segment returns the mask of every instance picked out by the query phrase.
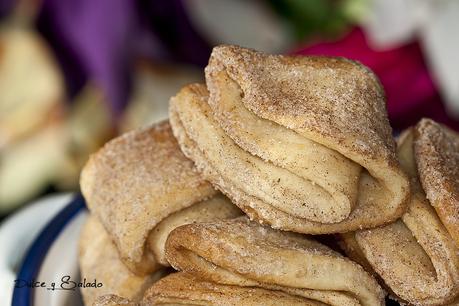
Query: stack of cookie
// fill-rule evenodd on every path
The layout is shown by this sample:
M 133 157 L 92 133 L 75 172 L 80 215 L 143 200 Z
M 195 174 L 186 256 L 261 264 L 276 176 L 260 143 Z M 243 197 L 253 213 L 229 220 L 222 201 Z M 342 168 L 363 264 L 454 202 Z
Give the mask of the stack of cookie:
M 193 84 L 185 87 L 170 101 L 170 121 L 124 135 L 110 142 L 90 159 L 82 173 L 81 187 L 91 213 L 80 240 L 80 261 L 82 276 L 105 283 L 103 287 L 83 290 L 86 305 L 115 305 L 384 305 L 386 294 L 402 303 L 417 305 L 454 305 L 459 302 L 459 135 L 427 118 L 402 135 L 396 144 L 388 121 L 383 90 L 374 74 L 360 64 L 340 58 L 274 56 L 234 46 L 219 46 L 214 49 L 205 72 L 206 84 Z

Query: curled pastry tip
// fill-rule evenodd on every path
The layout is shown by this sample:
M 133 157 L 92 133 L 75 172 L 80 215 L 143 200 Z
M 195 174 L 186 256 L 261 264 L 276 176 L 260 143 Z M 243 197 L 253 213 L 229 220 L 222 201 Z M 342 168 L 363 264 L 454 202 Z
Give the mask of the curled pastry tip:
M 459 134 L 429 119 L 423 119 L 414 127 L 403 133 L 398 141 L 398 155 L 403 168 L 411 177 L 412 195 L 408 210 L 397 222 L 380 228 L 344 234 L 344 243 L 350 257 L 365 263 L 381 277 L 397 299 L 415 305 L 456 305 L 459 301 L 459 250 L 457 240 L 457 223 L 451 222 L 457 214 L 459 196 L 457 183 L 459 159 L 457 155 L 459 147 Z

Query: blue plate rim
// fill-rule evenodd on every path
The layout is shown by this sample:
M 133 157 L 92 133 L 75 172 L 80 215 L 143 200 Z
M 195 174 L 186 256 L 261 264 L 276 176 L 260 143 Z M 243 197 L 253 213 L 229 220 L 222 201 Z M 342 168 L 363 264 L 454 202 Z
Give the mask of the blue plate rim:
M 59 235 L 74 217 L 82 210 L 86 207 L 84 198 L 81 194 L 77 194 L 57 215 L 50 220 L 37 237 L 27 251 L 16 278 L 17 279 L 32 281 L 36 279 L 48 251 L 53 243 Z M 33 288 L 27 287 L 17 288 L 15 287 L 13 291 L 12 306 L 33 306 L 34 290 Z

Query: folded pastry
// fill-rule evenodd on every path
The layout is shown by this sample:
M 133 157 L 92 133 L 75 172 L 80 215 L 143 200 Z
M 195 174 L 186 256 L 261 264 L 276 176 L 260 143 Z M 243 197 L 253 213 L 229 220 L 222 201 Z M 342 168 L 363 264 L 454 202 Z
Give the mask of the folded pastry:
M 95 304 L 97 306 L 116 306 L 120 305 L 133 306 L 166 305 L 241 305 L 248 306 L 253 305 L 274 306 L 281 305 L 322 306 L 327 305 L 316 301 L 275 290 L 271 290 L 255 287 L 247 287 L 219 284 L 195 278 L 187 273 L 179 272 L 171 274 L 159 281 L 147 291 L 141 302 L 136 303 L 132 300 L 124 299 L 118 296 L 110 295 L 99 298 Z
M 178 301 L 182 303 L 205 305 L 229 305 L 239 295 L 250 300 L 250 292 L 259 296 L 266 294 L 266 299 L 277 297 L 279 304 L 285 301 L 305 305 L 384 305 L 384 294 L 374 278 L 369 275 L 362 267 L 325 246 L 302 235 L 275 230 L 250 221 L 246 216 L 234 219 L 184 225 L 177 228 L 170 233 L 166 243 L 166 257 L 173 267 L 190 275 L 177 274 L 150 289 L 146 296 L 156 303 Z M 265 303 L 248 302 L 240 305 L 264 305 Z M 202 281 L 192 281 L 189 277 L 200 279 Z M 266 293 L 265 290 L 274 292 Z
M 187 273 L 180 272 L 174 273 L 163 279 L 148 290 L 142 301 L 142 305 L 179 305 L 183 304 L 200 305 L 242 305 L 246 306 L 253 305 L 269 305 L 274 306 L 283 305 L 320 306 L 327 305 L 320 302 L 277 290 L 264 289 L 259 287 L 237 286 L 220 284 L 195 278 Z
M 127 298 L 124 298 L 117 295 L 111 294 L 106 294 L 108 295 L 99 296 L 95 301 L 92 306 L 145 306 L 140 302 L 136 302 Z
M 193 168 L 193 163 L 182 154 L 167 121 L 144 129 L 131 132 L 112 140 L 90 158 L 81 175 L 81 189 L 90 210 L 101 222 L 114 242 L 124 263 L 135 273 L 141 275 L 148 274 L 168 264 L 164 257 L 164 243 L 168 233 L 176 226 L 192 222 L 212 220 L 216 218 L 230 218 L 240 215 L 239 209 L 226 198 L 214 190 Z
M 81 290 L 85 305 L 92 305 L 97 297 L 109 294 L 114 294 L 137 301 L 142 298 L 146 289 L 150 287 L 152 283 L 162 277 L 166 273 L 165 269 L 159 270 L 154 274 L 146 276 L 138 276 L 134 274 L 122 263 L 115 246 L 110 239 L 104 228 L 94 216 L 90 216 L 84 225 L 80 236 L 79 247 L 79 262 L 81 275 L 81 279 L 85 279 L 88 283 L 95 281 L 103 284 L 100 288 L 88 287 Z
M 206 72 L 207 91 L 205 86 L 196 84 L 184 88 L 171 100 L 170 117 L 172 128 L 184 153 L 194 161 L 202 174 L 252 218 L 284 230 L 314 234 L 338 232 L 374 227 L 395 220 L 403 213 L 409 193 L 409 182 L 399 167 L 395 154 L 395 147 L 386 113 L 384 93 L 377 79 L 369 70 L 357 63 L 339 58 L 273 56 L 234 46 L 220 46 L 213 50 Z
M 403 133 L 399 140 L 398 153 L 401 164 L 412 180 L 412 196 L 407 212 L 395 223 L 375 229 L 345 234 L 343 243 L 349 255 L 375 271 L 398 299 L 416 305 L 445 305 L 449 303 L 459 304 L 459 250 L 458 246 L 459 206 L 459 135 L 443 126 L 431 120 L 423 119 L 416 126 Z

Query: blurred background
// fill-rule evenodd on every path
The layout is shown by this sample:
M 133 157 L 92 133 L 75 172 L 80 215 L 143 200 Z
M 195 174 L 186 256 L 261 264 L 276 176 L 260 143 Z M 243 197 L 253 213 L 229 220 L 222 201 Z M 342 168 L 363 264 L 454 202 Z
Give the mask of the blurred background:
M 203 80 L 203 71 L 213 46 L 224 43 L 241 45 L 272 53 L 336 55 L 358 60 L 373 69 L 385 87 L 391 123 L 397 132 L 426 116 L 459 130 L 459 1 L 451 0 L 179 0 L 0 0 L 0 219 L 31 200 L 46 194 L 62 191 L 77 191 L 79 172 L 89 155 L 117 134 L 166 118 L 168 99 L 184 84 Z

